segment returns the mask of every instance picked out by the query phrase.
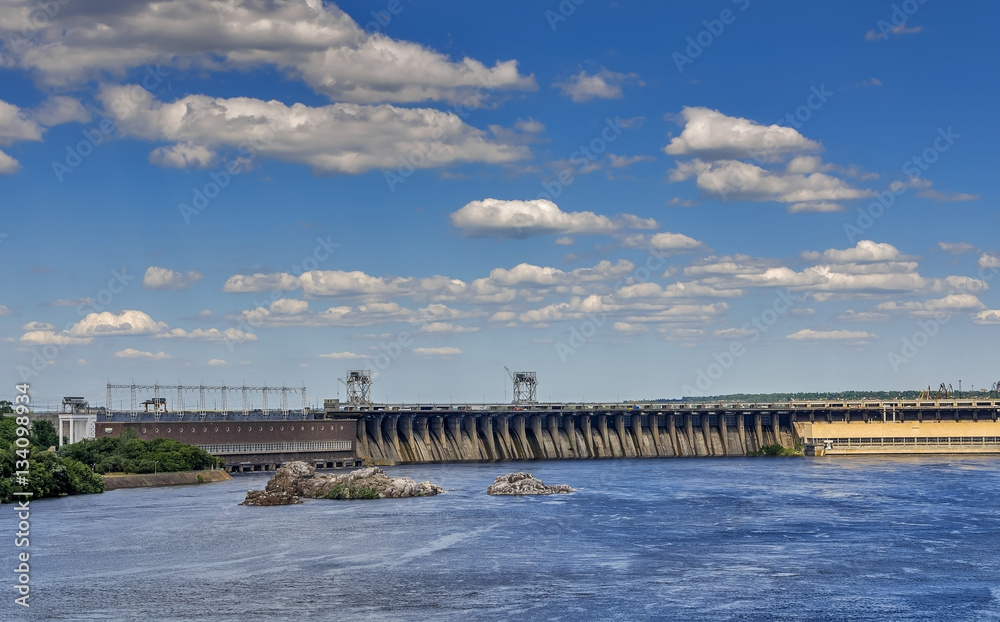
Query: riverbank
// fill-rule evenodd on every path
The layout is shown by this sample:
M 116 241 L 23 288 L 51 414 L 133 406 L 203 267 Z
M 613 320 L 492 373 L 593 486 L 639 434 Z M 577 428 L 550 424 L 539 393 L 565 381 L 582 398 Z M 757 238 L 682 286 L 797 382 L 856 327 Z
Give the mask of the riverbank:
M 227 481 L 232 479 L 231 475 L 220 469 L 214 470 L 190 471 L 149 474 L 113 475 L 104 475 L 105 491 L 128 488 L 153 487 L 206 483 Z

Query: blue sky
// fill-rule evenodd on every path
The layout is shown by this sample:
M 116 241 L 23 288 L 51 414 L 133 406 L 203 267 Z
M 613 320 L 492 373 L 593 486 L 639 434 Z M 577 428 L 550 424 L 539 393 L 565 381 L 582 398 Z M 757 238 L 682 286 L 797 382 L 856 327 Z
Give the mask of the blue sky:
M 0 306 L 0 360 L 11 385 L 26 379 L 42 404 L 77 394 L 103 406 L 105 382 L 307 385 L 310 401 L 338 395 L 336 379 L 354 367 L 374 370 L 376 400 L 503 401 L 506 367 L 537 371 L 542 400 L 603 400 L 759 391 L 913 389 L 942 382 L 982 388 L 997 381 L 993 353 L 1000 325 L 995 167 L 997 43 L 991 31 L 999 12 L 992 2 L 823 3 L 765 2 L 643 3 L 599 0 L 468 4 L 455 2 L 119 2 L 96 8 L 70 0 L 45 4 L 15 0 L 0 10 L 0 255 L 4 265 Z

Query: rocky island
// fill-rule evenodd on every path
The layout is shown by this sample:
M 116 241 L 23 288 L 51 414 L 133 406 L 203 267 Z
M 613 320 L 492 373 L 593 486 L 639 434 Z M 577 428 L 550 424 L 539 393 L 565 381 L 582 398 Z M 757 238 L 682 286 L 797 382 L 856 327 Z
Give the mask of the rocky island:
M 313 466 L 300 461 L 284 464 L 268 482 L 264 490 L 250 490 L 241 505 L 253 505 L 264 506 L 300 503 L 302 498 L 345 499 L 369 499 L 415 497 L 436 495 L 444 492 L 443 488 L 428 481 L 418 483 L 409 478 L 391 478 L 378 467 L 367 467 L 344 474 L 316 474 Z
M 542 481 L 535 478 L 529 473 L 519 472 L 500 476 L 496 478 L 493 484 L 488 487 L 487 491 L 488 495 L 547 495 L 551 494 L 576 492 L 576 490 L 565 484 L 553 485 L 545 485 Z

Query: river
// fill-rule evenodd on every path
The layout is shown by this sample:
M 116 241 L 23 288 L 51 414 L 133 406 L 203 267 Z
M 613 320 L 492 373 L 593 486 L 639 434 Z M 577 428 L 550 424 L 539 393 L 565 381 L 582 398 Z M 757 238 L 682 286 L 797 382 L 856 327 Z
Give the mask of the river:
M 184 487 L 133 489 L 31 503 L 31 614 L 12 604 L 13 537 L 3 539 L 6 602 L 0 608 L 0 618 L 34 620 L 292 621 L 315 620 L 935 620 L 1000 620 L 1000 459 L 983 457 L 863 458 L 707 458 L 424 465 L 386 468 L 390 475 L 432 480 L 449 490 L 438 497 L 345 502 L 314 500 L 290 507 L 239 507 L 247 488 L 263 488 L 268 474 L 242 474 L 227 482 Z M 580 490 L 575 494 L 531 498 L 488 497 L 484 491 L 496 475 L 524 469 L 548 483 L 566 483 Z M 3 505 L 0 514 L 12 536 L 17 523 L 12 505 Z

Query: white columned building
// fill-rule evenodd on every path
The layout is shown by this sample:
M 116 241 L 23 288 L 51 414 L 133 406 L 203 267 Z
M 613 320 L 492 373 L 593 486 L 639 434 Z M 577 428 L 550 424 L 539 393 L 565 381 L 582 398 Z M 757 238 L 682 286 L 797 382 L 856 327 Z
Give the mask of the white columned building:
M 59 426 L 58 430 L 59 442 L 60 447 L 64 444 L 71 444 L 84 439 L 94 439 L 95 435 L 97 416 L 96 414 L 77 413 L 63 413 L 59 415 Z

